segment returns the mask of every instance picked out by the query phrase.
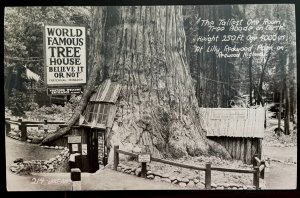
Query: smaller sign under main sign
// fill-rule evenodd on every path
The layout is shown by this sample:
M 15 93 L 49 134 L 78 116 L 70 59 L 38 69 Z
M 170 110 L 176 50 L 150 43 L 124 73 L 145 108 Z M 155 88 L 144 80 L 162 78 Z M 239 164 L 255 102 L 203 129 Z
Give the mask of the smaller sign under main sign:
M 138 161 L 139 163 L 146 162 L 150 162 L 151 161 L 151 157 L 150 154 L 139 154 L 138 157 Z
M 81 94 L 83 92 L 82 87 L 76 87 L 62 88 L 56 87 L 58 88 L 48 88 L 47 90 L 47 94 L 50 95 L 64 95 L 77 94 Z
M 72 150 L 73 152 L 78 151 L 78 144 L 72 144 Z
M 81 143 L 81 136 L 68 136 L 68 143 Z
M 87 144 L 82 144 L 82 155 L 87 155 Z

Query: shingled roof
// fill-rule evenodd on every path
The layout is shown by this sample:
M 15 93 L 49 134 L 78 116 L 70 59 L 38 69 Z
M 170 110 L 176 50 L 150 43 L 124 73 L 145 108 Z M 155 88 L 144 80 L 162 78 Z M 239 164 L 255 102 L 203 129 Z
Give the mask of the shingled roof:
M 121 89 L 119 84 L 114 82 L 112 82 L 108 79 L 100 86 L 98 88 L 94 94 L 91 97 L 89 101 L 92 102 L 103 102 L 112 103 L 116 103 L 117 100 Z
M 79 125 L 86 126 L 93 128 L 97 128 L 104 129 L 108 127 L 112 127 L 113 121 L 116 113 L 116 109 L 117 109 L 115 104 L 117 101 L 121 88 L 119 84 L 114 82 L 112 82 L 108 79 L 99 86 L 96 91 L 91 97 L 88 103 L 86 108 L 83 113 L 79 122 Z

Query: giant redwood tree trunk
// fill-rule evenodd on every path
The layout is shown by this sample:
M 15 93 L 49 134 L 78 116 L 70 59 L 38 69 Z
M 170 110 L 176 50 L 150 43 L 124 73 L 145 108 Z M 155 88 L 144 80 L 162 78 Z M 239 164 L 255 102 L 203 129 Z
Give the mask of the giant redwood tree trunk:
M 205 132 L 201 128 L 201 115 L 200 115 L 193 85 L 186 58 L 186 39 L 183 25 L 182 10 L 181 6 L 133 6 L 131 7 L 122 7 L 116 8 L 115 12 L 118 17 L 117 23 L 108 30 L 107 44 L 108 56 L 105 65 L 109 71 L 110 78 L 114 81 L 121 83 L 122 87 L 121 100 L 118 112 L 119 117 L 117 118 L 122 125 L 115 124 L 112 129 L 111 138 L 111 144 L 117 144 L 127 149 L 138 150 L 144 150 L 149 149 L 152 154 L 159 156 L 181 157 L 187 155 L 193 155 L 209 154 L 209 152 L 218 153 L 224 157 L 230 158 L 228 152 L 220 145 L 208 140 L 205 136 Z
M 199 155 L 218 154 L 226 158 L 230 158 L 229 153 L 220 145 L 207 139 L 201 127 L 201 119 L 187 62 L 185 44 L 186 40 L 183 25 L 182 10 L 180 6 L 128 6 L 124 7 L 107 7 L 110 24 L 102 25 L 103 11 L 102 7 L 93 8 L 93 22 L 91 32 L 91 40 L 100 40 L 105 36 L 104 44 L 94 42 L 90 49 L 90 54 L 99 57 L 105 45 L 105 61 L 100 71 L 105 74 L 101 79 L 108 78 L 123 85 L 117 112 L 117 117 L 109 136 L 109 142 L 110 146 L 119 144 L 120 148 L 129 151 L 150 151 L 155 156 L 182 157 L 188 155 Z M 103 59 L 94 59 L 93 65 L 101 67 Z M 78 119 L 79 115 L 73 115 L 74 120 Z

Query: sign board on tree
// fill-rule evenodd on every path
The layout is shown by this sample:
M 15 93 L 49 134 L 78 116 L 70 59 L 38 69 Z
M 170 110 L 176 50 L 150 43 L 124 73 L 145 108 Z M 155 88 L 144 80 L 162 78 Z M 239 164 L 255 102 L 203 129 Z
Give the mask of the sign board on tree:
M 45 25 L 44 34 L 44 47 L 45 69 L 45 75 L 46 81 L 48 86 L 60 86 L 67 85 L 69 86 L 86 84 L 86 77 L 87 73 L 86 68 L 86 31 L 85 27 L 73 26 L 47 25 Z
M 138 157 L 138 161 L 139 163 L 146 162 L 147 162 L 147 163 L 151 161 L 151 157 L 150 154 L 139 154 Z
M 81 136 L 68 136 L 68 143 L 81 143 Z
M 87 155 L 87 144 L 82 144 L 82 155 Z
M 78 144 L 72 144 L 72 150 L 73 152 L 78 151 Z
M 64 95 L 77 94 L 81 94 L 83 92 L 82 87 L 72 87 L 64 88 L 59 87 L 55 88 L 48 88 L 47 90 L 47 94 L 50 95 Z

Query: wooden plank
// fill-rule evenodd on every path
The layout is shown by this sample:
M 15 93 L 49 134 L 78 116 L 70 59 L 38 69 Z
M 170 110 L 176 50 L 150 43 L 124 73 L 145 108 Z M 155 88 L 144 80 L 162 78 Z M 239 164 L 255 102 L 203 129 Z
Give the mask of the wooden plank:
M 234 143 L 233 145 L 234 142 L 232 138 L 228 138 L 229 140 L 229 148 L 231 156 L 233 157 L 234 147 Z
M 259 166 L 259 171 L 261 172 L 265 167 L 265 165 L 263 164 Z
M 232 155 L 233 159 L 236 159 L 236 138 L 235 137 L 231 137 L 232 151 Z
M 224 142 L 224 146 L 226 149 L 227 151 L 228 149 L 228 137 L 223 137 Z
M 224 133 L 222 134 L 228 137 L 231 137 L 232 130 L 232 126 L 230 122 L 228 121 L 230 120 L 222 120 L 222 122 L 226 122 L 226 126 L 225 124 L 226 129 L 224 130 L 225 129 L 220 129 L 225 131 L 221 133 Z
M 219 167 L 211 167 L 211 170 L 217 171 L 228 172 L 243 173 L 253 173 L 256 171 L 252 170 L 238 169 L 223 168 Z
M 257 152 L 260 159 L 262 158 L 262 138 L 259 138 L 258 141 L 257 149 L 258 148 Z
M 240 144 L 241 138 L 236 138 L 236 159 L 239 160 L 240 160 L 240 152 L 241 148 L 240 150 Z
M 244 153 L 244 149 L 245 145 L 244 144 L 244 139 L 246 139 L 242 137 L 240 140 L 240 160 L 243 160 L 241 161 L 245 162 Z
M 138 154 L 133 153 L 121 150 L 118 149 L 117 152 L 121 154 L 129 155 L 134 157 L 138 157 Z M 152 157 L 151 160 L 153 161 Z
M 258 157 L 254 157 L 254 159 L 255 159 L 257 164 L 259 165 L 261 162 L 261 161 Z
M 254 156 L 252 155 L 258 154 L 257 151 L 257 138 L 250 138 L 252 143 L 251 148 L 251 155 Z
M 251 150 L 252 152 L 251 147 L 251 138 L 246 138 L 247 143 L 246 144 L 247 147 L 245 155 L 247 165 L 248 164 L 252 164 L 252 154 Z
M 184 168 L 192 169 L 197 170 L 205 171 L 207 169 L 203 167 L 199 167 L 185 164 L 174 162 L 168 160 L 162 159 L 151 157 L 151 161 L 161 162 L 162 163 L 176 166 Z

